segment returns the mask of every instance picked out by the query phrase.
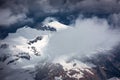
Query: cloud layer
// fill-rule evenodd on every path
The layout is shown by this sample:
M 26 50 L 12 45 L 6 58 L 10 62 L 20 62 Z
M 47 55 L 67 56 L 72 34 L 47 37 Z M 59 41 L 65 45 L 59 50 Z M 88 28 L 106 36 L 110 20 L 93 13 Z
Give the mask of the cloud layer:
M 89 0 L 91 1 L 85 0 L 59 0 L 61 1 L 53 0 L 33 0 L 35 1 L 29 0 L 23 0 L 25 1 L 17 0 L 13 0 L 11 1 L 7 0 L 3 3 L 2 7 L 12 7 L 16 6 L 17 7 L 12 9 L 18 9 L 19 7 L 19 11 L 15 11 L 18 12 L 23 11 L 27 12 L 29 10 L 34 10 L 34 11 L 38 10 L 38 12 L 42 12 L 40 11 L 51 13 L 59 12 L 63 12 L 70 11 L 79 10 L 83 12 L 96 13 L 96 12 L 99 13 L 112 13 L 116 12 L 114 13 L 120 12 L 120 8 L 119 10 L 120 5 L 120 1 L 118 0 Z M 12 4 L 14 5 L 11 5 Z
M 91 1 L 85 0 L 59 0 L 61 1 L 53 0 L 33 0 L 35 1 L 29 0 L 23 0 L 25 1 L 17 0 L 7 0 L 3 1 L 3 0 L 1 1 L 0 14 L 2 16 L 3 16 L 0 21 L 1 25 L 7 25 L 10 23 L 14 23 L 16 19 L 17 19 L 16 23 L 18 20 L 18 18 L 23 19 L 31 17 L 37 19 L 35 18 L 40 18 L 44 16 L 56 15 L 61 16 L 57 14 L 65 14 L 69 16 L 70 15 L 76 15 L 76 13 L 81 14 L 85 14 L 90 15 L 92 14 L 97 15 L 101 15 L 105 16 L 105 15 L 109 16 L 109 15 L 113 16 L 115 15 L 119 16 L 120 10 L 120 1 L 118 0 L 89 0 Z M 8 20 L 4 20 L 6 18 L 8 18 Z M 4 23 L 2 21 L 3 18 Z M 14 17 L 14 21 L 13 19 Z M 109 19 L 111 19 L 110 17 Z M 114 20 L 113 18 L 112 20 Z M 6 21 L 6 24 L 5 23 Z
M 110 29 L 111 26 L 109 25 L 105 19 L 101 19 L 94 17 L 93 18 L 89 18 L 85 19 L 79 18 L 74 22 L 76 23 L 69 26 L 73 26 L 69 28 L 69 29 L 58 32 L 52 35 L 52 36 L 49 41 L 46 52 L 46 54 L 48 54 L 52 60 L 55 59 L 55 60 L 61 58 L 61 59 L 68 58 L 68 59 L 74 57 L 78 57 L 80 58 L 84 56 L 91 56 L 93 54 L 99 53 L 103 53 L 110 50 L 115 46 L 117 45 L 120 40 L 120 35 L 119 31 Z
M 107 19 L 111 25 L 112 24 L 115 27 L 119 27 L 120 25 L 119 23 L 120 19 L 120 1 L 118 0 L 89 0 L 91 1 L 85 0 L 50 0 L 23 0 L 1 0 L 0 3 L 0 16 L 2 16 L 0 20 L 0 34 L 1 32 L 0 39 L 1 37 L 6 35 L 10 32 L 12 32 L 11 30 L 4 29 L 6 28 L 6 26 L 10 29 L 12 28 L 15 23 L 16 28 L 22 27 L 24 25 L 28 25 L 35 28 L 37 24 L 42 22 L 46 17 L 50 17 L 53 16 L 59 18 L 60 21 L 61 19 L 61 22 L 69 24 L 70 22 L 75 20 L 76 17 L 80 14 L 86 15 L 83 17 L 94 16 L 95 16 L 107 18 Z M 14 32 L 17 30 L 15 29 L 13 29 L 13 33 Z M 2 30 L 1 28 L 2 26 Z

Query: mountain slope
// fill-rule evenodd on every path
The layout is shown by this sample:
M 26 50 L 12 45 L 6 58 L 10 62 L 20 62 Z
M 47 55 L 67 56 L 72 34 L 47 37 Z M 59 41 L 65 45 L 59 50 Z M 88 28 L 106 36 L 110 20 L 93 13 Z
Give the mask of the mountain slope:
M 48 45 L 52 37 L 59 37 L 62 35 L 58 36 L 59 35 L 53 36 L 56 34 L 60 34 L 63 30 L 67 30 L 68 28 L 73 29 L 77 32 L 78 28 L 70 28 L 71 26 L 68 26 L 61 23 L 57 21 L 53 20 L 49 19 L 51 20 L 46 21 L 46 19 L 39 28 L 40 30 L 30 28 L 26 26 L 17 30 L 16 33 L 10 33 L 8 37 L 3 40 L 0 41 L 0 52 L 1 50 L 0 57 L 0 75 L 0 79 L 5 80 L 15 80 L 16 78 L 20 78 L 17 80 L 116 80 L 120 78 L 120 61 L 119 57 L 120 51 L 120 47 L 118 46 L 113 49 L 114 50 L 109 50 L 105 51 L 106 46 L 101 50 L 96 50 L 100 53 L 90 55 L 90 56 L 86 54 L 82 55 L 81 54 L 83 53 L 77 52 L 79 53 L 72 52 L 74 53 L 58 54 L 59 53 L 53 54 L 54 50 L 55 51 L 53 47 L 56 47 L 50 45 L 50 49 Z M 71 37 L 71 35 L 68 36 L 73 43 L 78 43 L 73 41 L 73 40 L 79 37 L 75 35 L 81 35 L 82 36 L 84 34 L 76 34 Z M 55 42 L 65 41 L 65 38 L 63 39 L 60 38 L 59 41 L 57 38 Z M 82 27 L 81 26 L 80 31 L 84 33 L 83 30 L 86 30 L 86 26 L 82 28 Z M 99 31 L 92 31 L 91 26 L 90 29 L 87 29 L 89 33 L 89 31 L 93 33 Z M 99 28 L 104 34 L 104 32 L 103 28 Z M 50 52 L 45 52 L 49 50 L 48 49 L 53 50 Z M 74 46 L 71 48 L 76 48 L 77 44 Z M 80 38 L 81 42 L 84 37 Z M 113 42 L 115 41 L 114 40 L 110 38 Z M 63 45 L 63 51 L 65 49 Z M 58 51 L 62 50 L 58 48 Z M 104 51 L 103 53 L 98 51 Z M 92 40 L 94 39 L 91 39 L 92 43 L 93 42 Z M 67 41 L 69 42 L 68 38 Z M 93 43 L 92 46 L 94 47 Z M 83 45 L 81 48 L 84 47 Z M 109 40 L 109 35 L 108 38 Z M 106 37 L 105 40 L 106 42 Z M 95 42 L 98 43 L 100 42 Z M 96 44 L 95 47 L 96 49 Z M 110 53 L 108 54 L 105 53 Z

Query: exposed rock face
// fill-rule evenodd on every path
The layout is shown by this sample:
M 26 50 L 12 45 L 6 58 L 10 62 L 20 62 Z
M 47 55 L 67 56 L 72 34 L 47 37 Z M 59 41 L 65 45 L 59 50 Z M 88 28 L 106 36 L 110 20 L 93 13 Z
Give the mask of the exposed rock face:
M 103 54 L 95 55 L 96 57 L 91 58 L 87 58 L 84 60 L 83 61 L 85 64 L 86 62 L 89 63 L 96 65 L 95 66 L 91 68 L 83 70 L 77 71 L 79 70 L 72 69 L 74 68 L 67 70 L 69 71 L 64 70 L 64 65 L 51 63 L 47 63 L 41 66 L 40 65 L 38 69 L 37 67 L 37 73 L 35 79 L 36 80 L 56 80 L 54 79 L 59 80 L 109 80 L 107 79 L 112 80 L 120 80 L 120 57 L 119 59 L 120 53 L 120 47 L 118 46 L 115 50 L 111 51 L 111 54 Z M 81 74 L 82 71 L 82 77 L 78 78 L 77 76 L 76 78 L 76 74 L 80 76 Z M 74 66 L 73 67 L 77 65 L 77 63 L 76 63 L 72 65 Z M 60 78 L 61 79 L 56 79 L 56 77 Z M 72 77 L 73 76 L 75 77 Z
M 9 59 L 9 55 L 1 55 L 0 58 L 0 62 L 4 62 L 8 57 Z
M 111 54 L 100 54 L 95 57 L 95 58 L 88 60 L 87 61 L 92 63 L 96 65 L 95 69 L 94 67 L 93 70 L 95 70 L 97 74 L 100 79 L 101 80 L 106 80 L 113 77 L 117 77 L 120 78 L 120 57 L 119 59 L 120 53 L 120 48 L 118 45 L 117 48 L 115 48 L 112 52 L 111 50 Z
M 35 37 L 37 38 L 33 40 L 28 42 L 29 46 L 30 45 L 40 40 L 42 40 L 42 36 L 37 36 L 39 37 Z
M 44 26 L 37 28 L 44 31 L 58 31 L 54 28 L 46 25 Z
M 4 49 L 9 47 L 9 45 L 7 44 L 2 44 L 1 43 L 0 48 Z
M 38 68 L 37 69 L 37 73 L 35 79 L 36 80 L 98 80 L 96 75 L 90 74 L 92 73 L 87 72 L 87 70 L 85 70 L 81 73 L 82 72 L 73 69 L 67 70 L 69 71 L 64 70 L 62 65 L 61 64 L 57 64 L 47 63 L 43 65 Z M 83 75 L 83 77 L 77 78 L 79 77 L 75 77 L 78 75 L 80 76 Z M 56 79 L 56 77 L 59 77 L 61 79 Z

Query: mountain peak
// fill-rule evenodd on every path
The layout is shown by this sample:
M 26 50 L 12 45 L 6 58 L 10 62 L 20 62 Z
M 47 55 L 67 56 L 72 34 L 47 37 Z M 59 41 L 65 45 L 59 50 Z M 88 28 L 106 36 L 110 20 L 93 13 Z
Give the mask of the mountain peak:
M 46 18 L 43 22 L 43 26 L 45 26 L 56 29 L 57 31 L 60 30 L 67 29 L 69 27 L 66 25 L 61 23 L 55 19 L 53 18 Z

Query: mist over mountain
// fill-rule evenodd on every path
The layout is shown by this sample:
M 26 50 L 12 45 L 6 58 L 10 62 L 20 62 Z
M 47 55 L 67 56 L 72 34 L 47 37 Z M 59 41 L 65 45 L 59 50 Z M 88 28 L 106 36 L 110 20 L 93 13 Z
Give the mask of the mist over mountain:
M 0 0 L 0 80 L 120 80 L 120 34 L 120 0 Z

